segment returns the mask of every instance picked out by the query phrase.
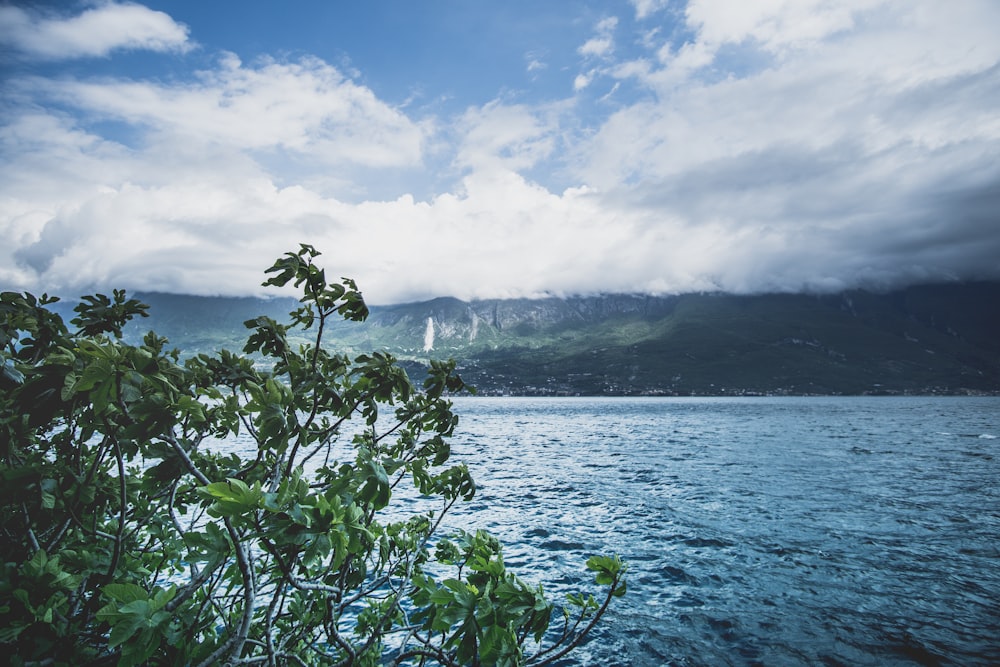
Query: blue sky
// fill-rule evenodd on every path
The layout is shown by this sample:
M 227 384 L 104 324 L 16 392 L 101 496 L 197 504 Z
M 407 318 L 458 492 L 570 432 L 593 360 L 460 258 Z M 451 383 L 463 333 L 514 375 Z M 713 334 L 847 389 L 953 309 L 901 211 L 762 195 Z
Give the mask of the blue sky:
M 531 2 L 253 2 L 166 0 L 159 2 L 0 2 L 0 288 L 74 295 L 113 287 L 206 294 L 258 294 L 263 271 L 277 255 L 304 242 L 316 245 L 331 273 L 355 277 L 371 303 L 391 303 L 451 294 L 466 299 L 606 292 L 827 291 L 856 287 L 885 288 L 926 281 L 1000 278 L 1000 7 L 994 0 L 651 0 Z

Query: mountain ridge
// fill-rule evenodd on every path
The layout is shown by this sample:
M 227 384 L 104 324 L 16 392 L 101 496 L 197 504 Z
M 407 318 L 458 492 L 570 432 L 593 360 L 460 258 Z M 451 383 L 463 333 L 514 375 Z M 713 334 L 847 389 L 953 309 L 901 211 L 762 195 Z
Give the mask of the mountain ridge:
M 629 294 L 465 301 L 450 297 L 386 306 L 374 306 L 366 323 L 335 321 L 328 325 L 326 343 L 351 354 L 383 348 L 400 358 L 416 378 L 430 358 L 455 358 L 465 379 L 485 394 L 597 395 L 904 394 L 1000 393 L 1000 282 L 919 285 L 884 293 L 856 290 L 830 294 L 758 294 L 695 293 L 664 296 Z M 133 296 L 149 304 L 151 317 L 129 323 L 125 333 L 134 341 L 151 328 L 187 354 L 241 348 L 247 332 L 242 322 L 264 314 L 282 321 L 297 304 L 295 298 L 216 297 L 139 293 Z

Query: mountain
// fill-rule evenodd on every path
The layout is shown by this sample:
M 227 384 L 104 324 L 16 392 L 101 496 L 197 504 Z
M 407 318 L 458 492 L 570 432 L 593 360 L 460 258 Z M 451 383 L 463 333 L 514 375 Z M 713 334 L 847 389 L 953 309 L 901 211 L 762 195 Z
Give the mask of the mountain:
M 669 296 L 622 295 L 464 302 L 453 298 L 373 308 L 366 323 L 336 322 L 327 329 L 327 343 L 352 354 L 382 348 L 398 356 L 416 375 L 429 358 L 456 358 L 464 378 L 484 393 L 539 394 L 655 394 L 678 395 L 929 393 L 999 393 L 1000 387 L 1000 282 L 917 286 L 884 294 L 858 290 L 830 295 L 774 294 L 743 296 L 710 293 Z M 296 305 L 295 300 L 140 294 L 136 297 L 150 304 L 150 317 L 128 325 L 127 335 L 134 340 L 150 328 L 167 337 L 187 355 L 222 348 L 239 349 L 247 332 L 241 323 L 263 313 L 281 321 Z
M 432 321 L 434 355 L 459 359 L 466 380 L 488 392 L 555 394 L 731 394 L 766 393 L 816 394 L 997 392 L 1000 386 L 1000 284 L 922 286 L 885 294 L 857 291 L 825 296 L 692 294 L 666 297 L 615 295 L 558 299 L 464 302 L 448 299 L 374 309 L 363 339 L 341 326 L 333 330 L 346 345 L 384 347 L 406 358 L 426 358 L 427 320 Z

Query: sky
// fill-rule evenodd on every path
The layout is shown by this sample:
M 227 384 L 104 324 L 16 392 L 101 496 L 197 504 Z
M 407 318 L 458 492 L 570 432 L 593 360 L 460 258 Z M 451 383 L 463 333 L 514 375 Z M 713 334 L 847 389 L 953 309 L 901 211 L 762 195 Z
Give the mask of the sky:
M 1000 3 L 995 0 L 506 0 L 502 2 L 375 0 L 370 2 L 190 0 L 131 2 L 0 2 L 0 289 L 72 296 L 118 288 L 207 295 L 261 295 L 263 272 L 280 254 L 311 243 L 330 277 L 352 276 L 373 305 L 449 296 L 470 299 L 606 293 L 827 292 L 856 288 L 883 290 L 917 283 L 1000 278 Z

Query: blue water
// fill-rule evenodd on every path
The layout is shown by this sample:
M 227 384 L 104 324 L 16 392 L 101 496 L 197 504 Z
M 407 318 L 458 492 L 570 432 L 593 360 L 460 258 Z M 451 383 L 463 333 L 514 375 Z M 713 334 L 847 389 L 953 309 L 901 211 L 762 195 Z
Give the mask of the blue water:
M 1000 665 L 1000 398 L 870 398 L 631 399 L 589 398 L 565 399 L 465 398 L 455 401 L 462 420 L 454 441 L 455 458 L 468 462 L 481 490 L 451 521 L 453 525 L 485 528 L 502 538 L 510 567 L 558 596 L 585 580 L 583 561 L 592 553 L 617 552 L 630 563 L 629 591 L 570 665 Z

